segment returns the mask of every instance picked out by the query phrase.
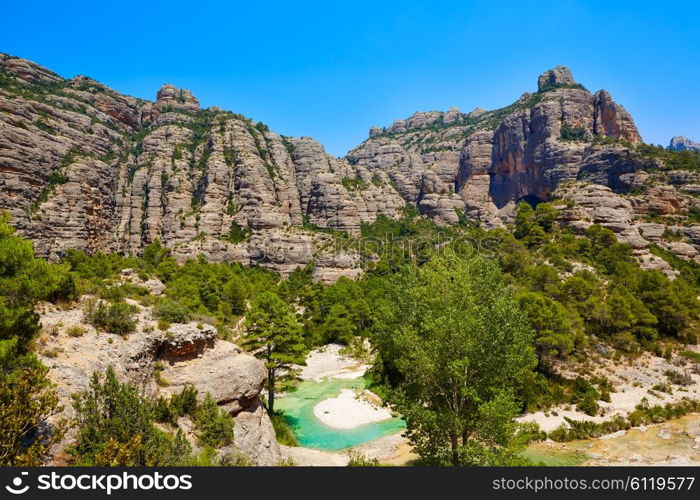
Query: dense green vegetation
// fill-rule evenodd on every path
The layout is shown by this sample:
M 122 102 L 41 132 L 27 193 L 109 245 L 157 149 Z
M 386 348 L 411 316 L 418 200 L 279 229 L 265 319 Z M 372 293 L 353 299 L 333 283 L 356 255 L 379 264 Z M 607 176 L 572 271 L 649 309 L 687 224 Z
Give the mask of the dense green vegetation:
M 700 412 L 700 401 L 683 398 L 677 402 L 651 406 L 646 398 L 644 398 L 627 417 L 617 416 L 611 419 L 598 423 L 591 421 L 576 420 L 565 418 L 568 425 L 560 427 L 544 435 L 537 435 L 537 439 L 547 437 L 552 440 L 561 442 L 582 439 L 594 438 L 622 430 L 626 430 L 632 427 L 663 422 L 670 419 L 680 417 L 692 412 Z
M 33 309 L 39 300 L 66 301 L 75 297 L 75 285 L 65 266 L 55 265 L 34 258 L 32 244 L 14 235 L 7 216 L 0 213 L 0 423 L 0 465 L 30 466 L 39 464 L 50 447 L 62 437 L 65 428 L 63 424 L 56 425 L 51 433 L 46 433 L 46 421 L 58 408 L 58 398 L 46 375 L 47 369 L 41 364 L 32 351 L 31 346 L 40 329 L 39 317 Z
M 212 449 L 230 444 L 234 437 L 234 420 L 228 413 L 218 407 L 215 400 L 208 393 L 200 402 L 196 389 L 188 387 L 168 400 L 161 398 L 154 402 L 140 395 L 137 386 L 119 382 L 111 366 L 104 375 L 95 373 L 91 380 L 89 389 L 73 396 L 78 434 L 76 441 L 68 450 L 78 465 L 117 466 L 138 466 L 197 465 L 198 458 L 191 455 L 191 446 L 180 429 L 174 430 L 178 418 L 188 416 L 194 424 L 194 431 L 199 444 L 207 449 Z M 155 422 L 172 425 L 173 433 L 156 427 Z
M 86 318 L 102 332 L 125 335 L 136 328 L 136 301 L 152 308 L 162 330 L 173 324 L 192 321 L 214 324 L 223 338 L 244 334 L 235 340 L 265 361 L 269 376 L 267 404 L 279 440 L 293 446 L 294 439 L 282 415 L 274 411 L 274 396 L 290 366 L 301 362 L 308 349 L 331 342 L 341 342 L 354 352 L 363 350 L 361 339 L 370 339 L 377 358 L 370 373 L 374 391 L 391 402 L 406 417 L 408 433 L 424 464 L 522 464 L 518 451 L 529 433 L 513 424 L 513 417 L 525 410 L 546 409 L 555 404 L 569 404 L 590 415 L 599 414 L 599 401 L 608 400 L 614 389 L 606 379 L 577 377 L 568 380 L 552 373 L 556 359 L 584 360 L 599 341 L 613 347 L 612 356 L 634 356 L 645 350 L 664 355 L 673 344 L 697 342 L 699 270 L 695 264 L 658 249 L 652 250 L 681 272 L 672 282 L 662 272 L 641 270 L 629 247 L 618 242 L 612 231 L 594 225 L 578 236 L 556 225 L 556 209 L 547 202 L 534 207 L 521 202 L 512 228 L 487 231 L 461 217 L 458 226 L 441 227 L 409 208 L 396 220 L 383 217 L 361 228 L 361 238 L 329 230 L 334 245 L 357 252 L 367 272 L 357 281 L 342 278 L 330 286 L 313 281 L 314 264 L 295 270 L 286 280 L 263 268 L 193 259 L 180 265 L 157 240 L 136 257 L 68 250 L 59 265 L 34 258 L 31 244 L 13 235 L 6 217 L 0 220 L 0 371 L 0 412 L 9 424 L 0 441 L 2 463 L 33 464 L 42 458 L 49 440 L 34 438 L 45 419 L 56 410 L 57 399 L 31 347 L 40 327 L 34 308 L 38 301 L 69 302 L 82 295 Z M 213 400 L 189 388 L 169 400 L 148 401 L 110 372 L 94 376 L 89 390 L 75 397 L 79 436 L 72 451 L 76 464 L 204 464 L 219 461 L 214 450 L 234 440 L 231 418 L 219 412 Z M 195 458 L 175 428 L 178 418 L 189 417 L 204 451 Z M 131 280 L 160 279 L 166 288 L 160 297 L 152 294 Z M 553 437 L 564 439 L 609 428 L 582 429 L 573 423 L 569 434 Z M 61 436 L 60 425 L 51 439 Z
M 184 463 L 191 452 L 191 448 L 181 431 L 174 437 L 155 427 L 153 408 L 149 401 L 140 396 L 136 387 L 119 382 L 114 371 L 110 368 L 103 377 L 96 373 L 92 377 L 89 389 L 75 395 L 73 405 L 76 412 L 76 422 L 78 433 L 76 441 L 70 450 L 78 465 L 115 466 L 129 466 L 144 465 L 155 466 L 180 465 Z
M 368 188 L 369 184 L 363 180 L 359 177 L 353 177 L 355 178 L 347 177 L 342 178 L 342 185 L 350 191 L 359 191 L 364 190 Z
M 691 170 L 696 171 L 700 170 L 700 151 L 688 150 L 677 151 L 658 146 L 651 144 L 641 144 L 635 148 L 635 155 L 639 158 L 648 160 L 649 159 L 660 161 L 660 166 L 663 170 Z M 659 164 L 655 162 L 651 168 L 658 169 Z
M 560 139 L 564 141 L 571 141 L 575 142 L 580 141 L 585 141 L 587 133 L 585 129 L 580 127 L 574 127 L 566 123 L 563 123 L 561 128 Z
M 587 91 L 586 87 L 581 84 L 577 83 L 571 84 L 547 82 L 539 88 L 539 93 L 547 92 L 558 89 L 562 88 L 567 89 L 578 89 L 582 90 Z
M 426 463 L 437 465 L 503 465 L 517 461 L 517 452 L 512 448 L 516 430 L 513 420 L 521 411 L 513 390 L 534 368 L 536 360 L 532 343 L 532 329 L 509 288 L 501 279 L 497 264 L 478 256 L 470 261 L 435 258 L 420 268 L 406 268 L 387 281 L 385 298 L 378 307 L 375 340 L 380 355 L 381 371 L 387 379 L 387 397 L 407 421 L 407 436 Z

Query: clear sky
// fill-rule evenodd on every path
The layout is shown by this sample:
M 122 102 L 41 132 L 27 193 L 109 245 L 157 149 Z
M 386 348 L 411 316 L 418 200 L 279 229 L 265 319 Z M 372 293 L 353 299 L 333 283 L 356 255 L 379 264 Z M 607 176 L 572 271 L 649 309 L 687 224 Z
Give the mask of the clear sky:
M 365 139 L 371 125 L 387 125 L 418 110 L 447 109 L 454 104 L 465 112 L 477 106 L 492 109 L 512 103 L 523 91 L 534 91 L 539 73 L 560 63 L 570 67 L 576 79 L 593 91 L 604 87 L 631 112 L 646 142 L 667 144 L 671 136 L 684 134 L 700 142 L 700 7 L 697 2 L 603 1 L 389 1 L 263 1 L 57 2 L 1 0 L 0 51 L 34 60 L 68 78 L 83 73 L 127 94 L 153 100 L 160 84 L 167 82 L 192 90 L 204 107 L 214 105 L 266 122 L 273 130 L 286 135 L 311 136 L 322 142 L 330 153 L 341 156 Z

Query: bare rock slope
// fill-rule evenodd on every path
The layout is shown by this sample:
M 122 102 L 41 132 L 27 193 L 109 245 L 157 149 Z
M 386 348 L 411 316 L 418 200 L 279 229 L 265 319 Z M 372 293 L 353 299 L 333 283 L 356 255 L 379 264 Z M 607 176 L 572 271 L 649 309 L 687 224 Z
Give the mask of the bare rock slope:
M 63 78 L 29 61 L 0 54 L 0 209 L 8 210 L 22 233 L 31 238 L 40 254 L 56 258 L 67 248 L 95 251 L 137 252 L 156 238 L 174 249 L 175 255 L 183 259 L 202 253 L 212 260 L 256 261 L 282 272 L 324 257 L 316 251 L 321 234 L 302 228 L 331 228 L 357 234 L 362 222 L 372 222 L 380 213 L 392 217 L 404 202 L 383 174 L 372 176 L 367 170 L 331 156 L 314 139 L 283 137 L 240 115 L 211 108 L 203 110 L 191 92 L 166 84 L 158 91 L 155 103 L 122 95 L 86 77 Z M 331 279 L 344 273 L 343 260 L 330 263 Z M 274 255 L 274 247 L 295 249 Z
M 217 338 L 216 328 L 194 323 L 172 325 L 167 331 L 159 331 L 150 310 L 130 301 L 139 308 L 138 330 L 127 337 L 98 332 L 85 321 L 84 314 L 80 308 L 61 310 L 47 304 L 41 318 L 45 332 L 40 340 L 39 353 L 43 363 L 49 368 L 49 377 L 55 385 L 64 410 L 51 419 L 71 418 L 74 414 L 70 395 L 87 389 L 93 372 L 104 372 L 110 365 L 122 381 L 136 385 L 146 397 L 163 396 L 167 398 L 182 391 L 185 386 L 196 387 L 200 399 L 209 392 L 219 405 L 235 416 L 234 443 L 219 452 L 239 454 L 258 465 L 276 465 L 282 458 L 271 422 L 260 401 L 260 395 L 267 373 L 263 363 L 249 354 L 243 353 L 235 344 Z M 74 436 L 73 428 L 62 445 L 70 443 Z M 71 333 L 77 326 L 81 332 L 80 336 Z M 196 439 L 191 439 L 194 449 L 199 448 Z
M 368 139 L 341 159 L 330 156 L 314 139 L 284 137 L 247 118 L 215 107 L 203 110 L 191 92 L 166 84 L 158 91 L 154 102 L 128 97 L 82 75 L 67 80 L 27 60 L 0 54 L 0 209 L 9 211 L 21 232 L 33 240 L 39 253 L 56 259 L 67 248 L 138 253 L 145 245 L 159 238 L 181 260 L 203 254 L 208 260 L 263 264 L 285 274 L 300 265 L 316 262 L 316 278 L 328 281 L 359 274 L 357 256 L 329 248 L 327 229 L 359 234 L 361 225 L 382 216 L 396 217 L 404 205 L 411 205 L 441 224 L 453 224 L 465 217 L 492 228 L 511 222 L 517 201 L 546 202 L 562 194 L 558 187 L 574 182 L 606 186 L 614 196 L 624 198 L 629 217 L 619 220 L 619 212 L 599 210 L 596 217 L 638 248 L 655 241 L 639 233 L 639 223 L 654 223 L 683 229 L 680 242 L 700 251 L 695 228 L 700 180 L 695 169 L 672 169 L 640 152 L 645 146 L 630 114 L 604 90 L 590 92 L 576 81 L 567 67 L 559 66 L 538 76 L 536 92 L 524 93 L 514 104 L 495 110 L 418 112 L 385 128 L 372 127 Z M 669 249 L 684 258 L 696 258 L 687 246 Z

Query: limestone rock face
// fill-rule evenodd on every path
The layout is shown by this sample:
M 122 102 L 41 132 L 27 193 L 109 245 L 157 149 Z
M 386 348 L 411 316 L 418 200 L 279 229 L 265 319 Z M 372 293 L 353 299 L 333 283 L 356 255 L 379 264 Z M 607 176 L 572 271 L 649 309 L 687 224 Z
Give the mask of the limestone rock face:
M 199 102 L 192 94 L 189 90 L 184 89 L 180 89 L 170 84 L 164 84 L 158 91 L 156 97 L 156 105 L 162 109 L 166 109 L 169 107 L 193 111 L 197 111 L 199 108 Z
M 598 224 L 613 231 L 620 241 L 630 245 L 644 269 L 659 269 L 672 278 L 677 274 L 666 261 L 650 252 L 651 245 L 656 245 L 684 259 L 700 262 L 700 249 L 698 236 L 700 232 L 696 226 L 679 226 L 670 224 L 647 222 L 636 217 L 638 198 L 626 198 L 614 192 L 607 186 L 577 181 L 560 186 L 554 193 L 555 198 L 566 202 L 556 201 L 559 223 L 569 227 L 580 233 L 593 224 Z M 675 235 L 675 241 L 668 239 L 668 235 Z
M 557 67 L 542 74 L 538 80 L 538 93 L 525 94 L 512 106 L 491 112 L 478 109 L 464 116 L 455 108 L 446 112 L 416 113 L 406 120 L 397 121 L 382 134 L 375 134 L 347 155 L 351 163 L 365 167 L 369 170 L 386 172 L 403 197 L 418 206 L 422 212 L 440 222 L 451 224 L 456 221 L 455 210 L 490 227 L 497 226 L 510 221 L 517 201 L 524 198 L 533 201 L 547 200 L 560 182 L 577 179 L 582 170 L 595 168 L 604 172 L 613 167 L 614 158 L 607 158 L 600 153 L 608 147 L 595 143 L 594 138 L 601 137 L 637 145 L 641 139 L 629 114 L 603 90 L 593 95 L 576 82 L 566 67 Z
M 39 254 L 58 259 L 67 248 L 138 253 L 157 238 L 183 258 L 196 257 L 199 250 L 217 260 L 253 261 L 260 240 L 277 247 L 289 238 L 282 233 L 291 227 L 310 246 L 317 239 L 314 227 L 357 233 L 362 223 L 374 221 L 379 214 L 394 217 L 405 203 L 385 174 L 377 174 L 326 154 L 322 146 L 311 138 L 287 138 L 270 131 L 262 124 L 217 108 L 202 110 L 192 92 L 167 84 L 159 89 L 154 103 L 122 95 L 84 76 L 67 80 L 31 62 L 1 54 L 0 59 L 0 210 L 8 210 L 20 232 L 32 239 Z M 316 249 L 312 247 L 307 258 L 274 263 L 282 273 L 315 260 Z M 227 242 L 233 227 L 248 237 L 236 243 Z M 344 275 L 344 270 L 329 269 L 329 276 Z
M 545 72 L 538 77 L 538 90 L 544 90 L 547 86 L 560 85 L 572 85 L 576 83 L 569 69 L 564 66 L 558 66 Z
M 286 275 L 297 267 L 315 262 L 315 278 L 328 282 L 343 276 L 360 275 L 359 259 L 349 251 L 330 249 L 324 231 L 332 230 L 358 234 L 363 223 L 370 223 L 380 216 L 397 217 L 407 204 L 441 224 L 455 224 L 465 217 L 491 229 L 512 222 L 517 201 L 549 201 L 562 183 L 577 181 L 605 186 L 631 204 L 631 223 L 645 217 L 676 217 L 683 227 L 693 226 L 684 219 L 698 205 L 693 197 L 700 194 L 700 178 L 692 171 L 663 169 L 660 160 L 636 154 L 642 140 L 631 117 L 604 89 L 593 94 L 576 82 L 569 68 L 558 66 L 539 75 L 535 93 L 525 93 L 512 105 L 493 111 L 477 108 L 466 114 L 454 107 L 446 111 L 418 112 L 385 128 L 373 127 L 367 140 L 340 159 L 327 154 L 322 145 L 309 137 L 284 137 L 247 118 L 215 107 L 203 110 L 191 92 L 166 83 L 151 102 L 125 96 L 83 75 L 67 80 L 31 62 L 0 53 L 0 210 L 8 210 L 20 232 L 32 239 L 39 255 L 58 259 L 67 248 L 137 253 L 156 239 L 169 246 L 180 261 L 202 255 L 211 260 L 262 264 Z M 691 149 L 693 142 L 679 137 L 671 147 Z
M 171 326 L 168 330 L 164 339 L 162 339 L 158 352 L 158 356 L 165 359 L 172 360 L 173 362 L 187 358 L 189 359 L 200 356 L 207 348 L 211 348 L 215 343 L 217 332 L 213 326 L 209 325 L 199 325 L 192 323 Z
M 634 212 L 630 201 L 614 193 L 606 186 L 595 184 L 586 184 L 574 182 L 561 187 L 556 193 L 557 196 L 575 203 L 574 208 L 570 210 L 578 215 L 573 217 L 566 209 L 559 208 L 564 214 L 562 218 L 566 224 L 577 229 L 584 229 L 593 224 L 598 224 L 611 230 L 616 233 L 620 241 L 629 244 L 636 249 L 646 249 L 649 244 L 641 235 L 633 221 Z
M 689 150 L 700 151 L 700 143 L 693 141 L 685 136 L 676 136 L 671 139 L 669 146 L 670 149 L 677 151 Z
M 43 325 L 50 328 L 55 325 L 58 331 L 39 352 L 54 351 L 51 356 L 40 355 L 42 361 L 49 369 L 49 377 L 55 384 L 64 412 L 51 418 L 74 417 L 74 411 L 71 402 L 71 394 L 87 389 L 93 372 L 103 372 L 111 365 L 120 380 L 138 386 L 144 395 L 151 397 L 169 397 L 188 386 L 195 386 L 201 399 L 209 392 L 220 406 L 233 414 L 235 422 L 233 447 L 254 464 L 271 465 L 280 461 L 280 452 L 270 420 L 260 403 L 259 395 L 267 376 L 263 362 L 243 352 L 234 344 L 217 338 L 216 329 L 210 325 L 184 324 L 173 325 L 167 332 L 156 330 L 149 310 L 140 307 L 138 330 L 126 338 L 98 332 L 86 322 L 81 309 L 58 310 L 48 307 L 41 319 Z M 86 331 L 81 337 L 71 337 L 65 333 L 65 328 L 78 324 Z M 69 443 L 74 435 L 67 436 L 63 446 Z
M 556 68 L 548 70 L 541 74 L 537 81 L 537 90 L 544 90 L 547 86 L 558 85 L 573 85 L 576 83 L 570 70 L 565 66 L 557 66 Z
M 224 448 L 222 452 L 232 451 L 242 454 L 255 465 L 268 466 L 278 465 L 282 458 L 280 446 L 277 442 L 275 432 L 271 422 L 259 399 L 252 404 L 243 409 L 236 415 L 234 432 L 235 436 L 234 443 L 228 448 Z
M 263 364 L 254 357 L 242 353 L 238 347 L 228 342 L 218 341 L 207 348 L 198 356 L 189 360 L 185 356 L 179 361 L 189 361 L 185 363 L 175 361 L 167 364 L 161 375 L 167 382 L 167 387 L 160 389 L 162 393 L 171 395 L 180 392 L 186 385 L 192 385 L 198 388 L 201 394 L 211 393 L 219 405 L 226 409 L 234 415 L 250 405 L 255 403 L 266 379 L 266 371 Z

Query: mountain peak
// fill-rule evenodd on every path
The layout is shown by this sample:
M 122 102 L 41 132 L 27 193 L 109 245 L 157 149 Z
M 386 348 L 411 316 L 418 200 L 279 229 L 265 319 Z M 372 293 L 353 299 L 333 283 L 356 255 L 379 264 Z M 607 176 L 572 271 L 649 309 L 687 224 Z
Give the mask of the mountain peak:
M 685 136 L 674 136 L 670 142 L 669 149 L 677 151 L 688 150 L 693 150 L 700 151 L 700 143 L 694 141 Z
M 538 81 L 538 91 L 544 90 L 548 87 L 566 85 L 576 85 L 577 82 L 574 79 L 571 72 L 568 67 L 560 65 L 546 71 L 539 76 Z
M 193 110 L 199 110 L 199 102 L 197 98 L 193 96 L 192 92 L 186 89 L 181 89 L 171 84 L 166 83 L 158 90 L 156 98 L 158 104 Z

